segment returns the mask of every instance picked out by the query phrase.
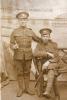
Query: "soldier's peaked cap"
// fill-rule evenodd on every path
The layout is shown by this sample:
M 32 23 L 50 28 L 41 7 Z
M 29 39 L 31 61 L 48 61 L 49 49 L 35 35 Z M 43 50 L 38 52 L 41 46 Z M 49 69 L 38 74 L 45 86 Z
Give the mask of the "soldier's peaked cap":
M 22 18 L 23 19 L 27 19 L 29 17 L 29 13 L 25 12 L 19 12 L 16 16 L 17 19 Z
M 40 30 L 40 32 L 39 30 L 40 34 L 44 34 L 43 33 L 45 30 L 49 32 L 50 33 L 53 31 L 49 28 L 44 28 Z

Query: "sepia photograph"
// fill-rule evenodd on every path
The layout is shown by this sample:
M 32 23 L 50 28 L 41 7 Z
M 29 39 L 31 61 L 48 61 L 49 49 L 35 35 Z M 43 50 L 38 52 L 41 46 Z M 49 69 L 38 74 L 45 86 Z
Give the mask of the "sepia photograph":
M 67 0 L 0 0 L 0 100 L 67 100 Z

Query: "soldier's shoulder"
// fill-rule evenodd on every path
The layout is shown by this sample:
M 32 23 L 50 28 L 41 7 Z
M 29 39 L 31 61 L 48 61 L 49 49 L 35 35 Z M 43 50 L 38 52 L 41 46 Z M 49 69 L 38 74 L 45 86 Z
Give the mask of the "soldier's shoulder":
M 12 32 L 12 34 L 15 34 L 19 32 L 19 28 L 15 28 Z
M 27 31 L 30 32 L 28 33 L 34 36 L 35 35 L 33 30 L 30 28 L 29 27 Z
M 54 41 L 50 40 L 53 45 L 57 46 L 57 43 Z
M 16 28 L 12 31 L 15 32 L 16 32 L 20 29 L 18 28 Z
M 56 46 L 57 46 L 57 43 L 55 42 L 52 43 Z

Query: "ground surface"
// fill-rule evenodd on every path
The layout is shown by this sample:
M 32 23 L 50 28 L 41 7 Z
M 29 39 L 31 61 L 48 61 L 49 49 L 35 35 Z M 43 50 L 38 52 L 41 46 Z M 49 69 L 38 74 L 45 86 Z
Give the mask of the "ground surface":
M 44 98 L 45 97 L 40 98 L 36 95 L 32 96 L 27 94 L 23 94 L 22 96 L 18 98 L 16 96 L 17 84 L 14 80 L 13 82 L 9 82 L 11 83 L 6 86 L 2 88 L 1 97 L 2 100 L 49 100 Z M 60 86 L 58 86 L 60 91 L 61 99 L 62 100 L 67 100 L 67 83 L 66 82 L 64 83 L 58 85 Z M 32 83 L 30 83 L 30 87 L 33 89 L 34 88 L 34 84 Z

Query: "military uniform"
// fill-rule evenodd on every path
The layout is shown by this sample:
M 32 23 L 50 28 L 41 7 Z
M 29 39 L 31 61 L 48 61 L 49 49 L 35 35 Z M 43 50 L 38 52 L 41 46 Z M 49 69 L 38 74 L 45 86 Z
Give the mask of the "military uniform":
M 17 78 L 19 87 L 21 90 L 22 92 L 23 90 L 23 80 L 24 78 L 25 86 L 25 91 L 28 92 L 29 86 L 30 72 L 32 58 L 33 56 L 32 55 L 32 51 L 31 46 L 32 40 L 34 40 L 38 42 L 40 42 L 41 39 L 36 36 L 32 30 L 32 29 L 26 27 L 20 26 L 19 28 L 15 29 L 11 35 L 10 40 L 10 45 L 11 47 L 14 51 L 14 61 L 15 65 L 14 63 L 17 72 L 17 76 L 18 80 Z M 15 17 L 19 18 L 17 17 L 21 18 L 19 17 L 27 18 L 28 16 L 29 15 L 25 12 L 22 12 L 20 13 Z M 17 49 L 14 49 L 14 47 L 17 43 L 18 47 Z
M 48 68 L 49 69 L 54 69 L 58 67 L 59 66 L 55 66 L 57 65 L 55 64 L 59 62 L 59 58 L 57 44 L 56 43 L 50 40 L 49 40 L 48 44 L 45 45 L 44 43 L 38 43 L 35 50 L 34 56 L 36 57 L 40 56 L 38 57 L 42 56 L 42 59 L 44 59 L 43 64 L 45 60 L 45 63 L 49 58 L 50 60 L 50 64 Z M 50 52 L 50 53 L 54 54 L 54 58 L 52 59 L 50 59 L 46 53 L 46 52 Z
M 48 93 L 49 94 L 51 90 L 55 76 L 56 76 L 58 75 L 58 68 L 59 68 L 59 60 L 61 60 L 59 59 L 58 48 L 57 48 L 57 44 L 51 40 L 49 40 L 47 44 L 44 44 L 44 43 L 38 43 L 34 52 L 34 57 L 35 57 L 35 59 L 34 62 L 38 70 L 40 69 L 38 65 L 39 61 L 37 60 L 37 58 L 40 58 L 40 61 L 41 61 L 41 70 L 40 71 L 42 71 L 42 67 L 44 63 L 49 60 L 50 63 L 49 64 L 47 69 L 47 73 L 48 73 L 48 82 L 47 82 L 46 93 Z M 42 32 L 41 34 L 44 35 L 43 30 L 47 30 L 51 32 L 51 30 L 48 29 L 43 29 L 39 31 Z M 47 53 L 48 52 L 54 55 L 54 58 L 50 58 L 50 56 Z M 41 81 L 40 81 L 40 84 L 42 84 L 43 85 L 43 83 L 41 83 Z M 43 78 L 43 77 L 41 79 Z M 42 33 L 43 33 L 43 34 Z M 43 87 L 43 86 L 42 87 Z

